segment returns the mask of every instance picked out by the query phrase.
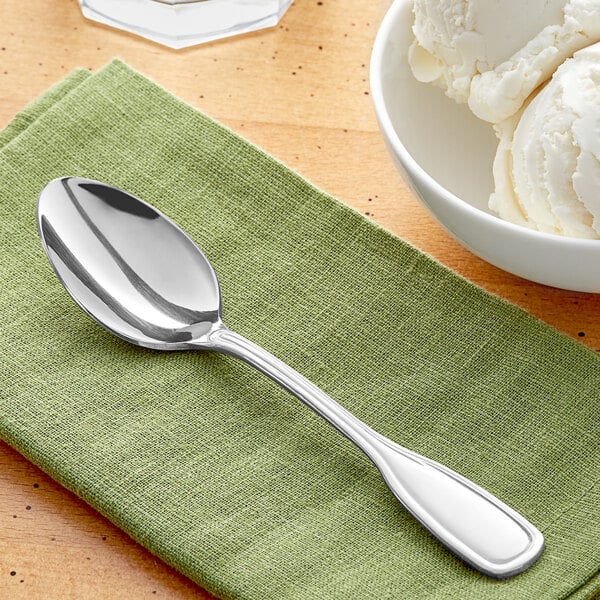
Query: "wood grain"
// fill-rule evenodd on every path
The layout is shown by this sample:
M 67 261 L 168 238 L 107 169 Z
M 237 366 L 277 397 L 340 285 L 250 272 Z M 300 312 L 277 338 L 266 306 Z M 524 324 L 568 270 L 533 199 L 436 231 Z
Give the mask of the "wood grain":
M 96 70 L 116 55 L 191 104 L 211 115 L 307 177 L 310 181 L 433 256 L 474 283 L 517 304 L 553 326 L 594 349 L 600 348 L 600 296 L 552 289 L 516 278 L 478 259 L 449 237 L 419 204 L 393 167 L 378 131 L 369 96 L 368 68 L 373 40 L 389 0 L 297 0 L 277 28 L 175 52 L 131 35 L 84 20 L 75 0 L 48 3 L 44 0 L 2 0 L 0 19 L 0 127 L 4 126 L 21 108 L 76 66 Z M 206 598 L 210 596 L 150 554 L 4 444 L 0 443 L 0 597 L 13 599 Z

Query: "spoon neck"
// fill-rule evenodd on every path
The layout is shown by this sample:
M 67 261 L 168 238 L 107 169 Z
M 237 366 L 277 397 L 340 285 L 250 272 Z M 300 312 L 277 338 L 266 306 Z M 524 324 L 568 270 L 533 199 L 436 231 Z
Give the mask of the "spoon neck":
M 311 408 L 357 445 L 369 456 L 374 460 L 378 454 L 380 443 L 376 435 L 372 430 L 321 390 L 317 386 L 284 362 L 254 343 L 222 325 L 211 332 L 208 343 L 204 348 L 227 354 L 242 360 L 270 378 L 276 383 L 294 395 Z

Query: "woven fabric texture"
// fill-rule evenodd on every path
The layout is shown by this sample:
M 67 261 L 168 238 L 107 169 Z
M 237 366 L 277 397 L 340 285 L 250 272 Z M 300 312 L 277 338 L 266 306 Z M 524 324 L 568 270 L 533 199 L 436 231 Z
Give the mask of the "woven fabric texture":
M 590 597 L 600 589 L 600 361 L 595 354 L 513 306 L 482 291 L 319 190 L 269 156 L 117 61 L 93 75 L 79 70 L 31 105 L 0 136 L 0 309 L 4 318 L 0 345 L 0 437 L 160 557 L 220 598 L 256 600 L 307 599 L 549 599 Z M 226 324 L 284 360 L 381 433 L 464 474 L 524 514 L 547 538 L 542 558 L 523 575 L 497 582 L 474 572 L 440 546 L 396 502 L 369 461 L 344 438 L 295 399 L 244 364 L 224 355 L 193 352 L 163 353 L 131 346 L 100 329 L 73 303 L 52 272 L 37 236 L 34 213 L 37 194 L 48 180 L 68 174 L 107 181 L 143 198 L 174 219 L 201 247 L 220 275 Z

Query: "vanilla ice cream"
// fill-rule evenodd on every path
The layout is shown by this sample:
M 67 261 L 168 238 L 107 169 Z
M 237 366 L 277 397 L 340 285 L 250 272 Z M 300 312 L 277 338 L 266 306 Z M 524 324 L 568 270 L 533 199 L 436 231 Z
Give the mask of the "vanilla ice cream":
M 474 114 L 480 118 L 493 123 L 501 122 L 515 114 L 534 90 L 551 76 L 560 64 L 578 50 L 600 40 L 600 0 L 529 0 L 525 1 L 475 0 L 415 0 L 414 7 L 415 19 L 414 28 L 415 40 L 409 51 L 409 61 L 414 74 L 419 81 L 436 83 L 442 87 L 449 96 L 459 102 L 468 103 Z
M 535 96 L 520 113 L 496 126 L 500 141 L 494 164 L 495 191 L 490 198 L 490 207 L 506 220 L 546 232 L 586 238 L 600 238 L 600 44 L 598 43 L 579 51 L 560 66 L 546 86 Z

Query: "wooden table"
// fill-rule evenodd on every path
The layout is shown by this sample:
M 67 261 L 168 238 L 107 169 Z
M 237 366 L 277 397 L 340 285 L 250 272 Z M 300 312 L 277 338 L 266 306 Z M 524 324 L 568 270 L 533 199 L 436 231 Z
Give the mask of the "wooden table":
M 116 55 L 192 105 L 208 113 L 305 176 L 316 185 L 364 213 L 369 218 L 416 245 L 473 282 L 513 302 L 593 349 L 600 348 L 600 296 L 552 289 L 511 276 L 473 256 L 445 233 L 421 206 L 395 171 L 379 134 L 369 95 L 369 59 L 376 31 L 390 0 L 297 0 L 276 28 L 177 52 L 82 18 L 76 0 L 49 3 L 45 0 L 3 0 L 0 15 L 0 128 L 7 124 L 22 107 L 78 65 L 94 71 Z M 208 594 L 162 563 L 0 441 L 0 598 L 22 599 L 182 598 L 211 598 Z

